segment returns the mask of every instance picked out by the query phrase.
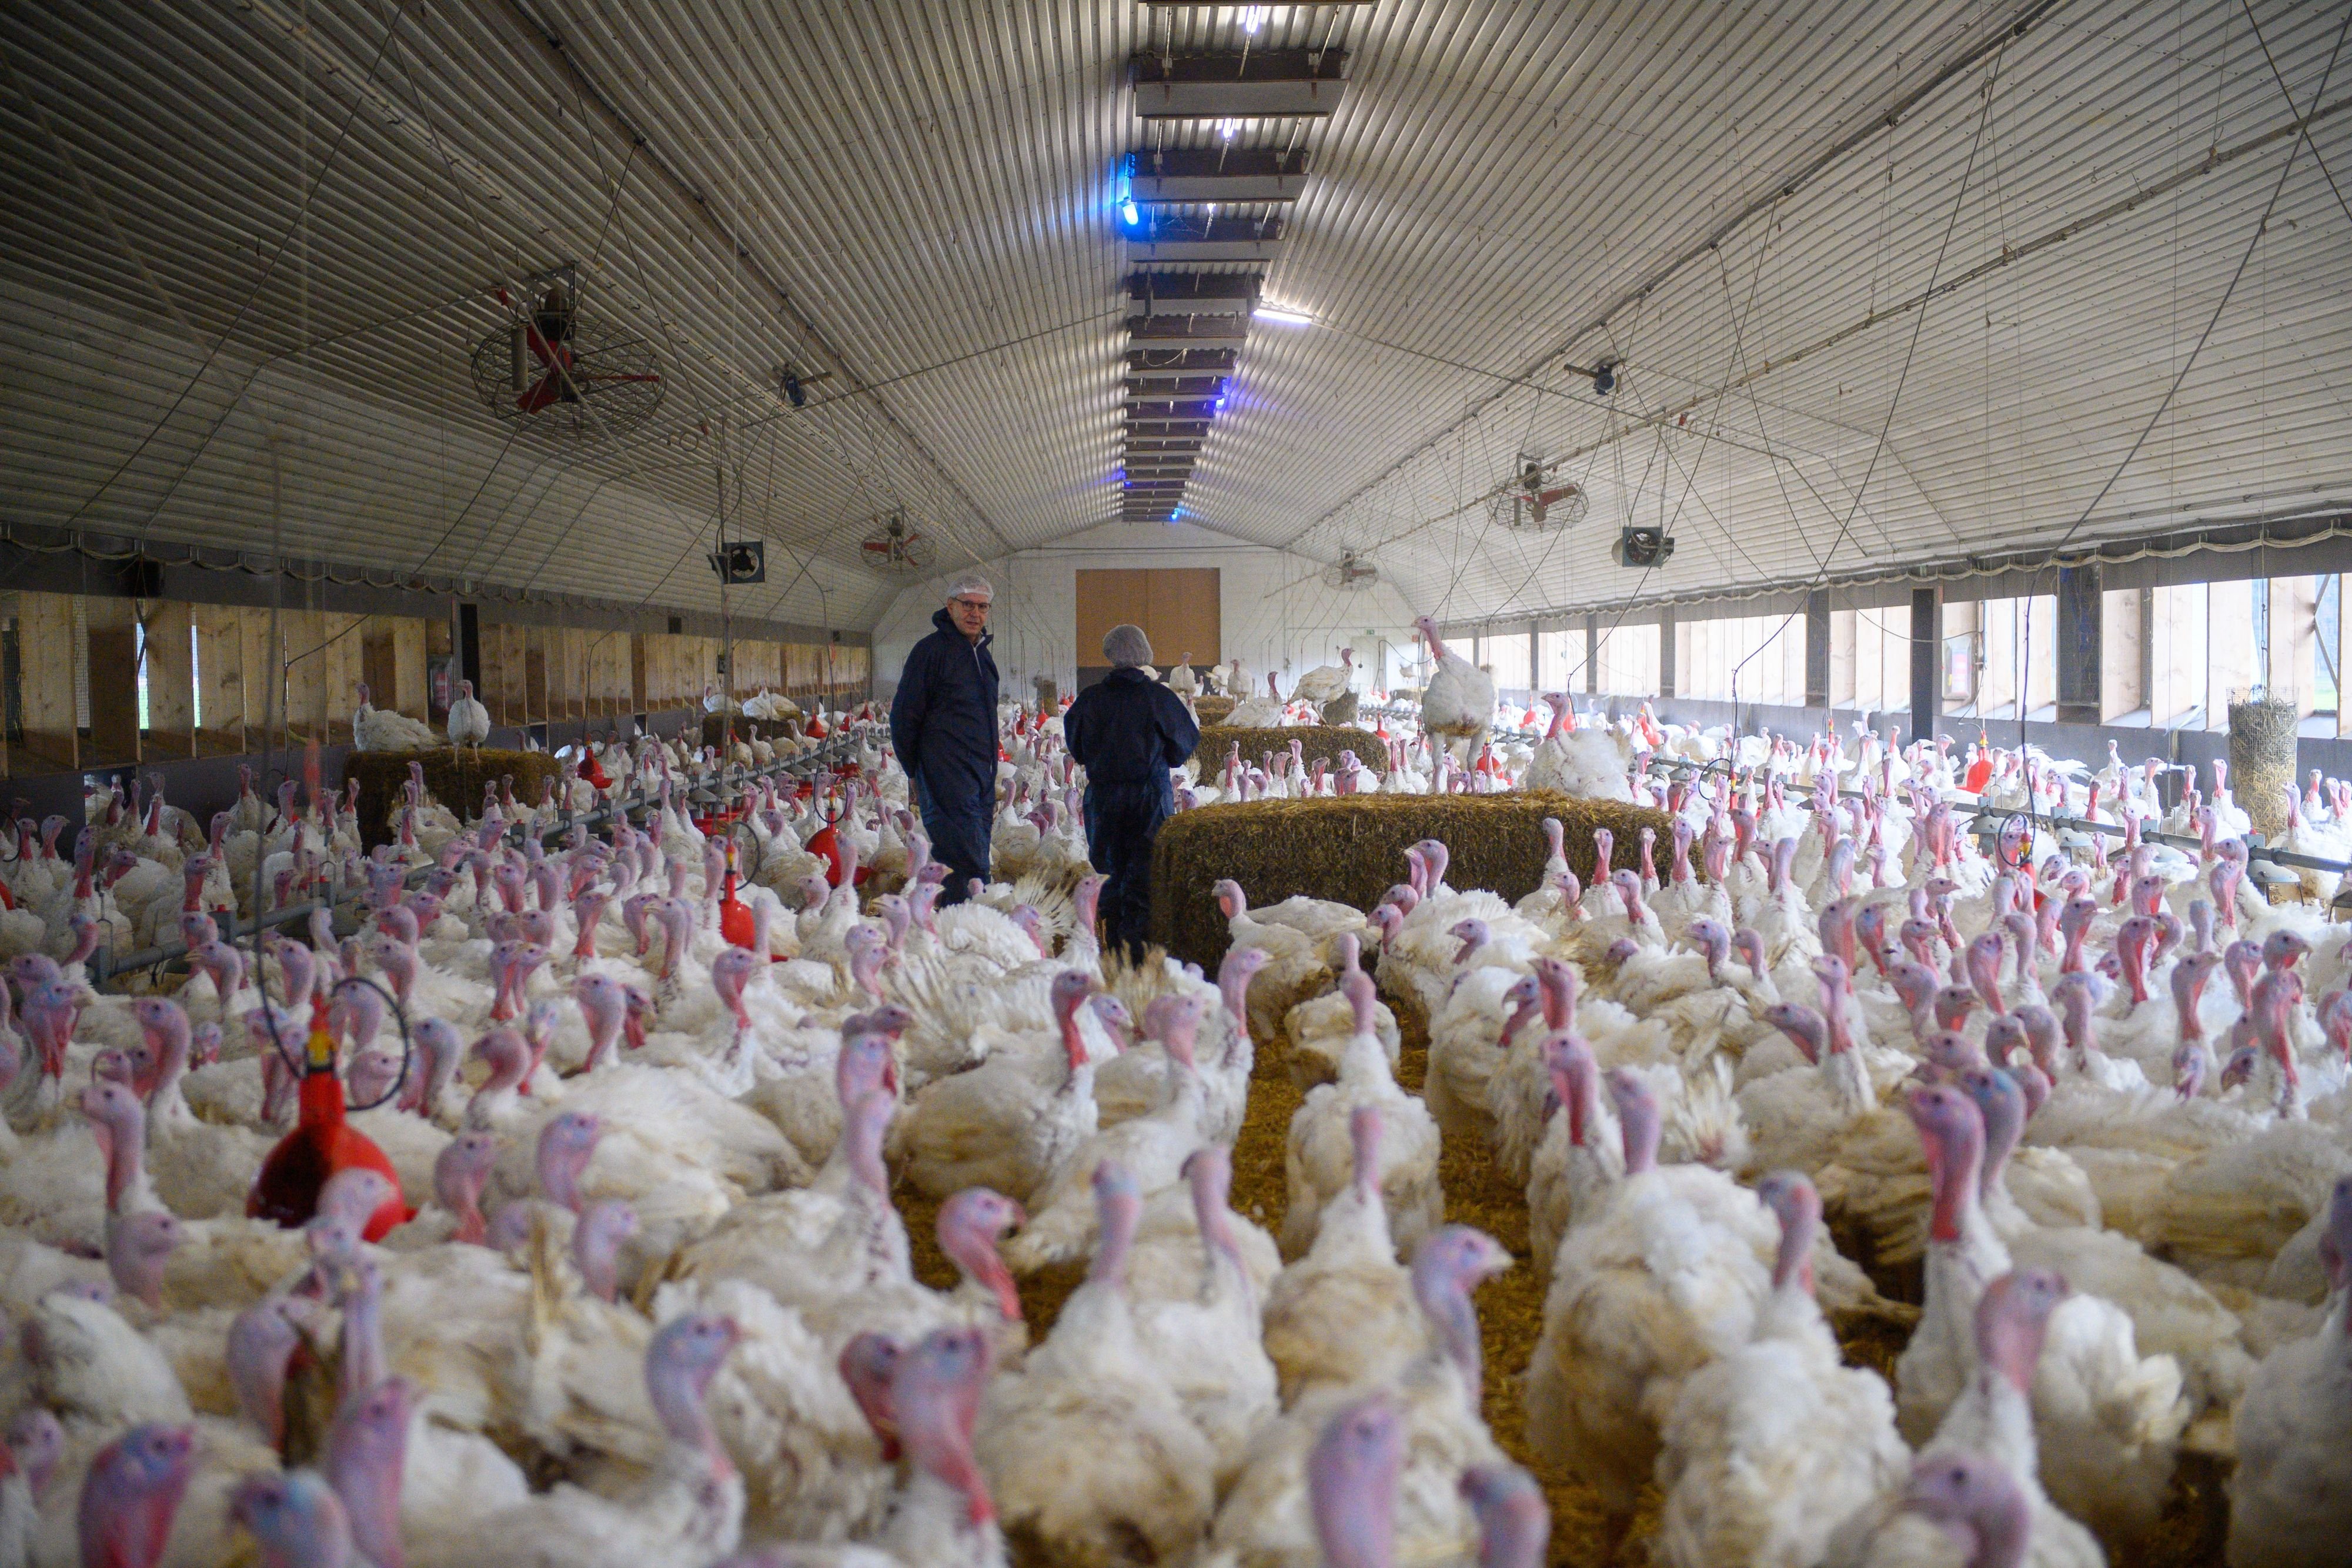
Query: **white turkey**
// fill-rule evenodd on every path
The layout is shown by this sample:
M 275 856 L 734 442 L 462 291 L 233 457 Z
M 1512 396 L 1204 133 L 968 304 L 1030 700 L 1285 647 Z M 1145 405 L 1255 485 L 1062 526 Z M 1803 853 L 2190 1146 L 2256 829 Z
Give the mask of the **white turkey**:
M 1421 695 L 1421 728 L 1426 734 L 1443 737 L 1449 751 L 1460 741 L 1465 761 L 1495 721 L 1495 677 L 1448 647 L 1437 633 L 1437 623 L 1425 615 L 1414 622 L 1429 643 L 1429 656 L 1438 662 Z
M 372 706 L 370 688 L 363 683 L 357 686 L 358 706 L 352 719 L 353 749 L 363 751 L 410 751 L 429 749 L 437 744 L 430 727 L 395 710 L 380 709 Z
M 453 747 L 470 745 L 478 747 L 486 742 L 490 733 L 490 718 L 488 709 L 475 696 L 472 684 L 468 679 L 458 682 L 457 695 L 450 705 L 446 721 L 449 742 Z

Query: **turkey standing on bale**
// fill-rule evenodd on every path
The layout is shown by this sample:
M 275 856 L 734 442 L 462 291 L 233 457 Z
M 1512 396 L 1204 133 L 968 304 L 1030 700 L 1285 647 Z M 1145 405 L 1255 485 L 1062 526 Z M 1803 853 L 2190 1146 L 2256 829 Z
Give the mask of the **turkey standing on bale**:
M 1431 617 L 1422 616 L 1416 622 L 1437 665 L 1424 690 L 1422 713 L 1423 727 L 1426 735 L 1444 737 L 1449 752 L 1456 739 L 1465 742 L 1464 759 L 1489 732 L 1496 702 L 1495 682 L 1490 674 L 1445 647 Z
M 474 697 L 472 682 L 462 679 L 458 684 L 458 695 L 450 706 L 447 721 L 448 739 L 453 747 L 470 744 L 478 748 L 487 741 L 490 729 L 490 719 L 487 708 Z
M 1319 712 L 1327 705 L 1349 691 L 1352 668 L 1352 648 L 1343 648 L 1340 652 L 1341 664 L 1335 665 L 1325 665 L 1310 670 L 1298 679 L 1292 693 L 1293 699 L 1314 706 Z

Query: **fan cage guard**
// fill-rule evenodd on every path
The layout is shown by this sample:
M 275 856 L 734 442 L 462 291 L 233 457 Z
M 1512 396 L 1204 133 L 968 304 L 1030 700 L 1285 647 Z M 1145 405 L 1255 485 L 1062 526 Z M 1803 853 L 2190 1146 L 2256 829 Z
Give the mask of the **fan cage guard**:
M 1584 519 L 1589 511 L 1589 495 L 1582 486 L 1571 483 L 1559 486 L 1570 492 L 1549 505 L 1541 520 L 1537 522 L 1531 498 L 1517 486 L 1494 494 L 1487 501 L 1488 520 L 1495 526 L 1515 532 L 1552 532 L 1565 529 Z
M 488 335 L 472 351 L 470 369 L 475 390 L 486 409 L 500 421 L 533 436 L 573 444 L 586 444 L 632 432 L 650 419 L 660 404 L 664 388 L 652 348 L 643 339 L 620 331 L 594 317 L 573 310 L 568 345 L 573 354 L 573 371 L 584 377 L 652 377 L 648 380 L 582 381 L 579 402 L 555 401 L 534 412 L 521 408 L 518 402 L 548 370 L 527 347 L 522 351 L 525 384 L 520 390 L 513 385 L 514 334 L 522 319 Z
M 858 552 L 859 560 L 869 570 L 880 573 L 919 573 L 929 570 L 936 558 L 930 542 L 919 535 L 909 536 L 902 529 L 885 528 L 868 536 L 861 543 Z M 877 545 L 889 547 L 883 549 L 869 548 Z
M 1322 576 L 1326 586 L 1336 591 L 1363 591 L 1379 580 L 1380 574 L 1377 567 L 1372 562 L 1349 555 L 1326 567 Z

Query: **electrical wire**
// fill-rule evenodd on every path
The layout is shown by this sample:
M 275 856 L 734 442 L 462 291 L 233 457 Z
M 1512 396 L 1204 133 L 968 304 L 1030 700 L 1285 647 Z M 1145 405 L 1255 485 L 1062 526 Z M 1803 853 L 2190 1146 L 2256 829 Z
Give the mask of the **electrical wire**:
M 1830 564 L 1847 539 L 1886 445 L 1928 314 L 1928 300 L 1933 298 L 1990 120 L 2000 72 L 2006 54 L 2006 41 L 1994 55 L 1982 92 L 1983 106 L 1944 235 L 1932 267 L 1928 285 L 1916 315 L 1912 334 L 1875 446 L 1835 540 L 1822 557 L 1815 576 L 1805 591 L 1808 594 L 1819 589 L 1826 580 Z M 1760 646 L 1736 665 L 1731 677 L 1735 693 L 1738 673 L 1761 652 Z M 1768 643 L 1775 642 L 1801 611 L 1791 610 Z
M 2266 233 L 2272 216 L 2292 174 L 2302 148 L 2310 139 L 2310 117 L 2321 103 L 2348 32 L 2352 34 L 2352 6 L 2346 7 L 2345 17 L 2311 100 L 2311 110 L 2296 117 L 2297 132 L 2273 188 L 2235 269 L 2195 344 L 2131 444 L 2087 505 L 2050 551 L 2053 560 L 2087 523 L 2172 405 L 2181 386 L 2195 366 Z M 2021 699 L 2018 722 L 2020 748 L 2025 745 L 2025 721 Z M 2053 570 L 2047 565 L 2036 572 L 2037 588 L 2041 570 Z
M 351 127 L 365 99 L 365 86 L 372 84 L 393 39 L 397 10 L 393 24 L 388 25 L 367 72 L 314 180 L 310 183 L 267 264 L 243 296 L 228 325 L 222 330 L 169 405 L 135 446 L 65 521 L 68 527 L 81 518 L 143 453 L 172 419 L 243 322 L 258 294 L 268 282 L 295 235 L 308 220 L 312 202 L 336 162 Z

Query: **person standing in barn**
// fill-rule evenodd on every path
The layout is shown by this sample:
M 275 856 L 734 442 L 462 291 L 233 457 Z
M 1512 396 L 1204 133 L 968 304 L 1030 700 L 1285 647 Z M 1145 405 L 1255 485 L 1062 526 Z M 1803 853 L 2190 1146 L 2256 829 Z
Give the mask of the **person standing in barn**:
M 1090 862 L 1108 879 L 1101 903 L 1108 944 L 1122 946 L 1132 959 L 1141 956 L 1150 921 L 1150 871 L 1153 841 L 1174 807 L 1170 772 L 1191 757 L 1199 740 L 1199 727 L 1176 694 L 1145 675 L 1153 653 L 1144 631 L 1130 623 L 1113 627 L 1103 642 L 1103 653 L 1112 671 L 1102 682 L 1080 694 L 1064 717 L 1065 738 L 1072 757 L 1088 770 L 1084 804 Z
M 911 783 L 933 853 L 950 871 L 939 903 L 951 905 L 968 897 L 970 879 L 989 877 L 999 753 L 996 722 L 999 680 L 987 628 L 993 591 L 986 578 L 967 572 L 950 584 L 945 605 L 932 617 L 936 631 L 910 650 L 891 703 L 891 741 Z

